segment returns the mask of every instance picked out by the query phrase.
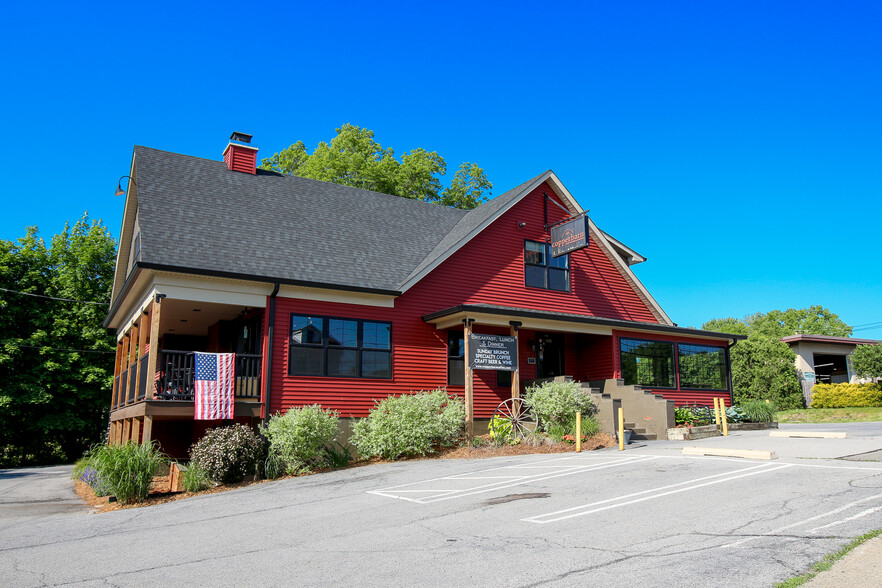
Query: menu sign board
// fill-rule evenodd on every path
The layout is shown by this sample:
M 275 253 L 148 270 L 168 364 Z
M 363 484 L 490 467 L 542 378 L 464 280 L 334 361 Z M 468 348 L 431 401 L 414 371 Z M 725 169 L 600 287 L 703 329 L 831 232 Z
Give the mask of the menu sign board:
M 516 370 L 517 352 L 517 339 L 511 336 L 489 335 L 470 333 L 469 340 L 469 368 L 474 369 L 487 369 L 507 371 L 512 371 Z
M 552 257 L 557 257 L 588 246 L 589 242 L 587 216 L 583 215 L 551 227 L 550 231 L 551 243 L 551 253 Z

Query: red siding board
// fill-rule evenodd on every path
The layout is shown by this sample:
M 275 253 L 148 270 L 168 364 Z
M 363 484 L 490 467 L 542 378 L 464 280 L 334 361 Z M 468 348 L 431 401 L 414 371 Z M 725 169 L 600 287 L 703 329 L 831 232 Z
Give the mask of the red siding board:
M 570 254 L 572 292 L 558 292 L 524 287 L 523 243 L 525 239 L 544 241 L 543 191 L 553 197 L 553 190 L 544 183 L 394 301 L 394 308 L 283 298 L 277 297 L 273 349 L 272 379 L 269 411 L 273 412 L 297 405 L 318 403 L 339 411 L 342 416 L 365 416 L 376 400 L 412 391 L 447 387 L 447 334 L 422 321 L 423 315 L 460 304 L 484 303 L 657 323 L 650 311 L 596 244 Z M 291 312 L 392 322 L 393 379 L 380 380 L 287 376 L 289 324 Z M 611 337 L 592 339 L 574 335 L 567 335 L 566 368 L 576 370 L 590 358 L 596 363 L 582 370 L 587 376 L 609 377 L 612 370 Z M 479 417 L 489 417 L 499 402 L 510 396 L 510 389 L 497 387 L 495 371 L 475 371 L 474 412 Z M 536 377 L 536 365 L 526 363 L 532 352 L 528 344 L 528 331 L 522 331 L 519 346 L 521 381 Z M 548 223 L 564 219 L 566 214 L 553 204 L 548 204 Z M 507 329 L 494 328 L 476 324 L 475 331 L 481 333 L 508 333 Z M 449 386 L 451 392 L 463 395 L 463 386 Z M 579 342 L 588 341 L 590 346 L 580 351 Z M 599 360 L 590 349 L 604 355 Z

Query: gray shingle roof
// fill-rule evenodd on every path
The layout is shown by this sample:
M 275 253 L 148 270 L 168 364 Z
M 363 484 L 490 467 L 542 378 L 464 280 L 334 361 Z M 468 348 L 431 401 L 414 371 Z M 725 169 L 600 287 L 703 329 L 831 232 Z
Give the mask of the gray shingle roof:
M 181 268 L 368 289 L 397 291 L 412 273 L 437 258 L 506 204 L 505 200 L 515 198 L 518 187 L 470 212 L 340 185 L 258 170 L 256 175 L 228 171 L 224 163 L 137 146 L 135 152 L 142 262 L 147 265 Z

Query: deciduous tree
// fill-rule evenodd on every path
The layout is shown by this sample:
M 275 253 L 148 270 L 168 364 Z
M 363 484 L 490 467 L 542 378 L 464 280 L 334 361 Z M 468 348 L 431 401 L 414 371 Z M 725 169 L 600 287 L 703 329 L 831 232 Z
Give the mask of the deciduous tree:
M 338 134 L 328 143 L 320 142 L 310 155 L 303 141 L 298 141 L 287 148 L 262 161 L 261 168 L 278 172 L 416 199 L 462 209 L 472 209 L 484 202 L 492 189 L 492 185 L 482 168 L 473 163 L 464 162 L 456 172 L 449 186 L 443 188 L 440 178 L 447 173 L 446 161 L 436 152 L 418 148 L 402 155 L 399 161 L 392 149 L 382 147 L 374 138 L 374 131 L 347 124 L 336 130 Z

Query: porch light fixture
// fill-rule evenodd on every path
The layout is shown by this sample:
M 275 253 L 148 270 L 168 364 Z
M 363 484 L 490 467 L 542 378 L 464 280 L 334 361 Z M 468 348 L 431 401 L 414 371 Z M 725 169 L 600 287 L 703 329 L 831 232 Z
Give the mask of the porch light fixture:
M 125 194 L 127 192 L 122 187 L 121 183 L 124 178 L 128 178 L 136 187 L 137 185 L 133 179 L 129 175 L 125 175 L 120 177 L 117 190 L 115 192 L 114 196 L 120 196 Z

